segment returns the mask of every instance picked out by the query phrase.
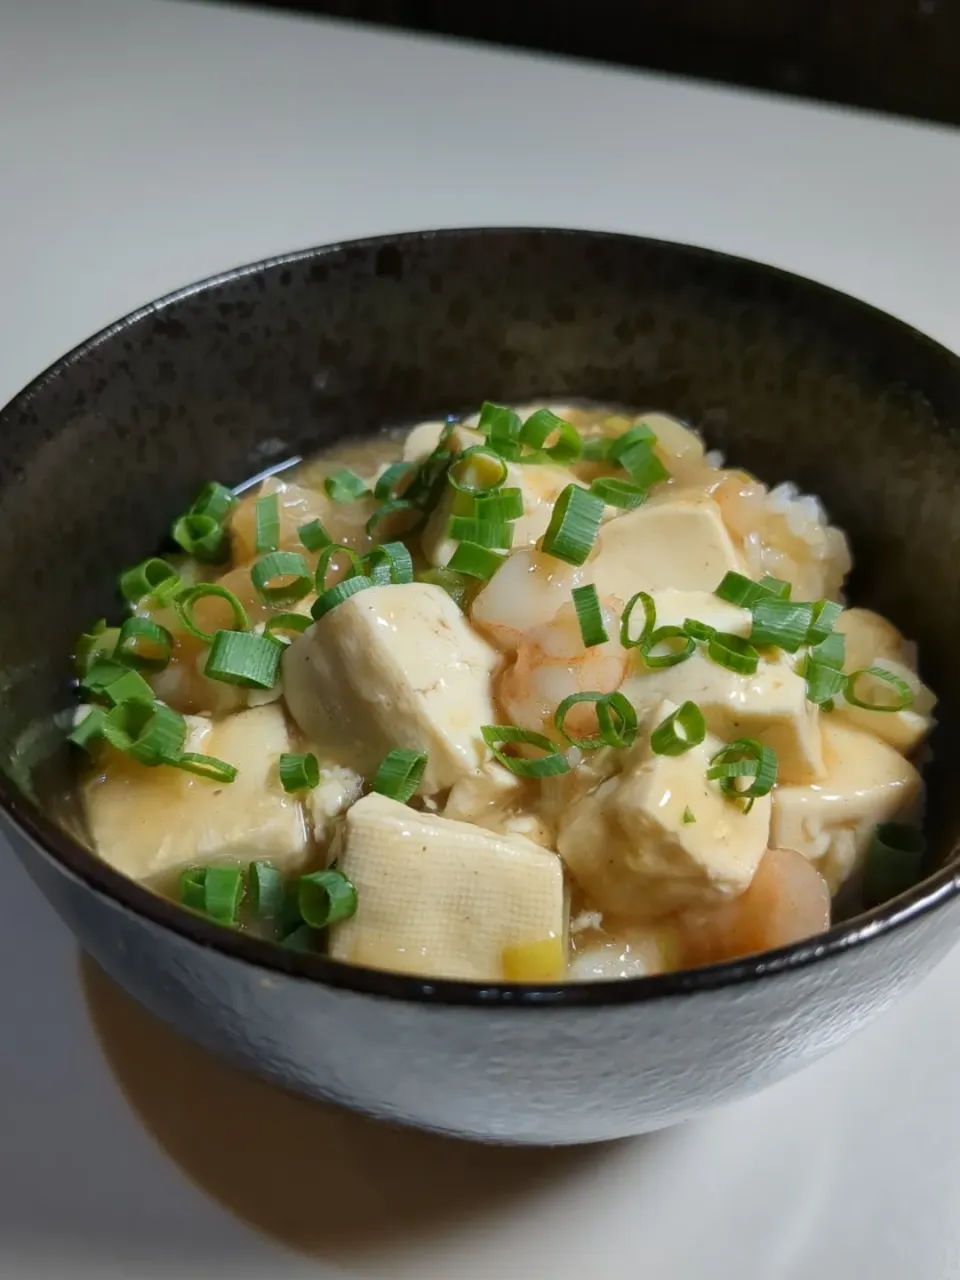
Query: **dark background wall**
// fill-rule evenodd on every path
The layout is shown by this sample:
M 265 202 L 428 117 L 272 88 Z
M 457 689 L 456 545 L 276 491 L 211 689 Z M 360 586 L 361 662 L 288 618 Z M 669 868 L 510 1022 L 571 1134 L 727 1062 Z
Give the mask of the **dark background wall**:
M 269 7 L 308 11 L 704 77 L 960 125 L 960 0 L 245 0 Z

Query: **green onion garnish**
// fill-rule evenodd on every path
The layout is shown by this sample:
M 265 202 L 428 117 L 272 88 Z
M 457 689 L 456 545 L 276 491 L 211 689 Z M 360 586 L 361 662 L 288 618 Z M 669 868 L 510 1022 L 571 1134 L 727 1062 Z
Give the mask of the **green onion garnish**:
M 716 633 L 716 628 L 695 619 L 688 618 L 684 620 L 683 629 L 691 638 L 700 643 L 707 643 Z
M 315 588 L 318 595 L 326 589 L 326 577 L 333 558 L 344 555 L 349 561 L 349 567 L 343 581 L 348 580 L 363 574 L 363 560 L 353 549 L 343 544 L 331 544 L 321 550 L 317 564 L 315 576 Z
M 639 445 L 649 448 L 656 443 L 656 436 L 650 427 L 643 423 L 639 423 L 618 436 L 604 441 L 606 447 L 605 456 L 611 463 L 617 463 L 622 454 Z
M 455 516 L 450 517 L 447 533 L 449 537 L 458 541 L 463 541 L 483 547 L 502 549 L 512 548 L 513 538 L 513 526 L 508 523 L 494 523 L 472 517 Z
M 581 460 L 585 462 L 603 462 L 607 461 L 612 440 L 602 437 L 593 437 L 582 440 Z
M 258 499 L 255 505 L 255 549 L 258 554 L 268 553 L 279 549 L 280 541 L 280 525 L 279 498 L 275 492 Z
M 205 909 L 205 902 L 204 887 L 208 868 L 196 866 L 184 869 L 180 874 L 179 881 L 179 896 L 181 904 L 195 911 L 203 913 Z
M 826 666 L 832 667 L 837 670 L 841 670 L 845 662 L 845 637 L 843 633 L 833 631 L 810 650 L 809 658 Z
M 620 641 L 623 648 L 642 648 L 649 640 L 655 628 L 656 622 L 656 612 L 655 603 L 650 595 L 641 591 L 632 596 L 625 606 L 621 619 L 620 628 Z M 630 636 L 630 623 L 633 611 L 639 602 L 644 612 L 644 625 L 638 636 L 634 638 Z
M 416 466 L 410 462 L 398 462 L 388 466 L 376 481 L 374 488 L 374 497 L 381 502 L 389 501 L 399 497 L 417 470 Z
M 258 860 L 250 863 L 248 870 L 248 896 L 251 910 L 256 917 L 262 921 L 276 920 L 280 915 L 284 899 L 284 885 L 280 871 L 267 860 Z
M 166 628 L 145 617 L 136 616 L 126 620 L 120 628 L 114 656 L 119 661 L 138 670 L 159 671 L 169 664 L 174 638 Z
M 144 765 L 155 767 L 179 756 L 186 734 L 186 723 L 183 716 L 165 705 L 155 702 L 150 704 L 136 698 L 117 703 L 103 721 L 103 735 L 110 745 Z
M 609 637 L 604 624 L 602 611 L 595 585 L 589 584 L 572 589 L 572 596 L 583 643 L 585 648 L 594 647 L 607 641 Z
M 508 475 L 508 467 L 506 461 L 487 445 L 470 447 L 462 452 L 450 466 L 447 472 L 447 481 L 457 491 L 471 495 L 493 493 L 503 485 Z M 480 478 L 483 470 L 489 470 L 490 474 L 486 479 Z
M 102 707 L 88 706 L 86 715 L 76 725 L 67 738 L 68 742 L 89 751 L 91 743 L 101 740 L 103 736 L 103 724 L 107 713 Z
M 749 812 L 754 799 L 766 795 L 771 791 L 777 780 L 777 759 L 773 750 L 754 739 L 740 739 L 724 747 L 711 758 L 707 776 L 708 780 L 716 780 L 722 792 L 729 798 L 748 801 L 743 812 Z M 740 781 L 747 778 L 752 779 L 747 787 L 741 787 Z
M 572 745 L 584 750 L 595 750 L 605 746 L 617 748 L 628 748 L 636 738 L 638 723 L 636 712 L 632 705 L 622 693 L 617 692 L 605 693 L 585 692 L 569 695 L 558 705 L 553 721 L 557 729 Z M 577 738 L 565 730 L 565 720 L 571 709 L 581 703 L 595 703 L 599 732 L 586 738 Z
M 607 505 L 626 510 L 632 510 L 643 504 L 647 498 L 648 490 L 632 482 L 614 478 L 598 478 L 593 480 L 590 486 L 590 493 L 599 498 Z
M 153 557 L 126 571 L 120 576 L 119 585 L 122 596 L 131 604 L 136 605 L 146 596 L 152 596 L 159 606 L 166 606 L 182 587 L 181 579 L 175 568 L 166 561 Z
M 800 603 L 773 596 L 763 596 L 752 605 L 753 619 L 749 638 L 753 647 L 775 646 L 789 653 L 795 653 L 806 640 L 812 623 L 813 607 L 810 603 Z
M 80 687 L 96 700 L 108 702 L 114 706 L 132 699 L 137 699 L 149 705 L 155 700 L 152 688 L 142 676 L 123 664 L 110 659 L 96 659 L 80 682 Z
M 829 704 L 832 699 L 844 691 L 847 681 L 843 672 L 830 665 L 824 664 L 808 656 L 803 669 L 806 685 L 806 699 L 817 705 Z
M 741 574 L 730 571 L 724 577 L 714 592 L 720 599 L 742 608 L 750 609 L 761 599 L 768 597 L 779 598 L 783 593 L 778 587 L 785 587 L 789 595 L 789 586 L 769 577 L 759 584 Z
M 641 442 L 633 445 L 617 454 L 616 462 L 629 473 L 634 483 L 645 491 L 657 484 L 669 479 L 669 473 L 648 443 Z
M 679 756 L 703 742 L 706 735 L 706 725 L 704 716 L 698 705 L 691 701 L 686 701 L 668 716 L 652 731 L 650 745 L 653 752 L 658 755 Z
M 251 582 L 260 599 L 269 605 L 280 606 L 291 604 L 301 600 L 314 589 L 314 577 L 304 557 L 298 553 L 286 551 L 277 551 L 266 555 L 252 566 L 250 572 Z
M 478 494 L 473 501 L 473 514 L 480 520 L 502 523 L 519 519 L 524 515 L 523 497 L 520 488 L 508 487 L 485 494 Z
M 259 636 L 248 632 L 221 630 L 215 634 L 204 671 L 207 678 L 247 688 L 272 689 L 276 685 L 284 647 L 281 643 L 266 635 Z
M 177 520 L 171 528 L 171 537 L 187 554 L 204 563 L 220 563 L 226 558 L 228 543 L 227 535 L 223 525 L 209 515 L 188 513 Z
M 792 589 L 790 583 L 784 580 L 779 579 L 770 575 L 764 575 L 759 581 L 757 585 L 766 593 L 781 599 L 790 599 Z
M 365 482 L 352 470 L 344 468 L 336 471 L 324 479 L 324 489 L 333 502 L 347 503 L 356 501 L 369 495 L 370 491 Z
M 408 537 L 419 531 L 426 521 L 425 509 L 411 499 L 403 498 L 386 502 L 366 521 L 365 530 L 370 538 L 379 538 L 381 526 L 390 522 L 392 526 L 396 517 L 402 514 L 405 518 L 399 531 L 392 527 L 392 536 Z
M 232 629 L 238 631 L 248 631 L 250 624 L 246 613 L 238 597 L 226 588 L 213 584 L 199 584 L 181 593 L 174 602 L 174 607 L 186 631 L 207 644 L 213 643 L 215 633 L 204 632 L 196 623 L 193 616 L 195 603 L 204 598 L 216 598 L 224 600 L 231 610 L 235 624 Z
M 549 524 L 542 540 L 542 549 L 544 553 L 574 565 L 582 565 L 589 556 L 602 521 L 604 508 L 603 501 L 577 485 L 572 483 L 564 489 L 554 506 Z
M 682 816 L 682 823 L 686 825 L 691 824 L 696 822 L 696 818 L 692 811 L 689 807 L 685 807 Z
M 913 693 L 909 685 L 897 675 L 883 667 L 872 666 L 853 672 L 847 678 L 843 696 L 850 705 L 867 710 L 888 713 L 894 713 L 907 709 L 913 701 Z M 879 682 L 887 687 L 884 694 L 889 690 L 892 694 L 892 701 L 873 700 L 858 693 L 857 687 L 863 680 Z M 874 693 L 881 693 L 880 689 L 875 689 Z
M 466 608 L 469 597 L 469 590 L 468 583 L 462 575 L 452 571 L 448 568 L 429 568 L 416 574 L 416 581 L 431 585 L 438 586 L 446 592 L 462 610 Z
M 449 561 L 447 567 L 450 571 L 485 581 L 490 579 L 503 564 L 505 557 L 494 550 L 468 542 L 460 542 Z
M 323 929 L 353 916 L 357 909 L 357 896 L 356 889 L 343 873 L 336 870 L 321 870 L 301 877 L 297 883 L 299 912 L 306 926 L 314 930 Z
M 646 667 L 653 669 L 667 668 L 684 662 L 694 654 L 696 647 L 695 642 L 681 626 L 663 626 L 654 630 L 640 646 L 640 652 Z M 658 653 L 653 652 L 661 645 L 666 645 L 666 652 Z
M 378 768 L 371 784 L 373 790 L 401 803 L 407 803 L 416 791 L 423 777 L 428 758 L 426 753 L 400 748 L 390 751 Z
M 507 406 L 498 405 L 491 402 L 486 402 L 482 405 L 477 430 L 487 436 L 490 446 L 505 457 L 517 458 L 520 452 L 519 439 L 521 428 L 521 421 L 518 414 Z
M 532 414 L 524 423 L 519 434 L 520 443 L 536 452 L 541 452 L 558 465 L 566 465 L 575 461 L 581 456 L 582 444 L 579 434 L 573 426 L 547 409 L 540 409 Z M 554 444 L 547 446 L 546 441 L 555 434 L 557 438 Z
M 865 905 L 869 908 L 889 900 L 910 888 L 920 879 L 926 844 L 923 834 L 918 828 L 897 822 L 884 822 L 875 828 L 866 856 L 863 878 L 863 894 Z
M 541 778 L 569 773 L 570 767 L 565 757 L 550 739 L 545 735 L 512 726 L 483 725 L 481 729 L 481 735 L 497 760 L 516 776 L 530 778 Z M 541 757 L 531 758 L 508 755 L 502 748 L 507 745 L 523 744 L 536 747 L 548 754 Z
M 363 564 L 363 572 L 378 585 L 392 584 L 405 584 L 414 582 L 414 572 L 412 559 L 408 550 L 402 542 L 392 542 L 372 549 L 365 558 Z
M 183 771 L 191 773 L 219 783 L 232 783 L 238 775 L 238 768 L 218 758 L 199 753 L 188 753 L 180 754 L 163 762 Z
M 292 612 L 281 612 L 271 617 L 265 624 L 263 634 L 289 644 L 289 637 L 283 637 L 285 632 L 300 634 L 307 630 L 312 623 L 312 618 L 308 615 Z
M 301 525 L 298 529 L 298 537 L 302 545 L 310 552 L 316 552 L 331 544 L 332 539 L 318 518 Z
M 361 575 L 346 579 L 319 594 L 311 609 L 311 615 L 314 621 L 317 621 L 358 592 L 371 588 L 377 585 L 371 578 Z
M 118 628 L 108 628 L 104 618 L 94 624 L 89 633 L 85 633 L 78 638 L 74 655 L 74 667 L 78 676 L 84 676 L 95 661 L 112 655 L 116 647 L 120 632 Z
M 211 919 L 220 924 L 229 926 L 236 923 L 238 909 L 243 898 L 244 884 L 242 871 L 235 867 L 209 866 L 204 881 L 204 910 Z
M 319 785 L 320 773 L 317 757 L 312 753 L 295 754 L 291 753 L 283 753 L 279 758 L 278 770 L 281 783 L 285 792 L 292 793 L 313 789 Z
M 237 498 L 230 489 L 217 482 L 209 482 L 201 490 L 191 509 L 193 514 L 208 516 L 219 523 L 223 523 L 237 502 Z
M 727 633 L 715 632 L 707 642 L 707 655 L 715 663 L 739 674 L 750 675 L 756 671 L 759 661 L 759 655 L 755 647 L 744 638 Z
M 813 614 L 810 628 L 805 643 L 816 644 L 826 639 L 828 635 L 832 634 L 839 618 L 843 611 L 843 606 L 837 602 L 823 599 L 813 604 Z

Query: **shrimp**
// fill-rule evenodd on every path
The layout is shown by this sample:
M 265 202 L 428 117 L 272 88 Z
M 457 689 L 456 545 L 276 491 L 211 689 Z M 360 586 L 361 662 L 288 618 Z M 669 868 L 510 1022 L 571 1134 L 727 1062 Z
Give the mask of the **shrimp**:
M 680 917 L 680 948 L 684 967 L 695 967 L 785 946 L 824 931 L 830 924 L 830 893 L 826 880 L 802 854 L 788 849 L 767 849 L 748 889 L 737 898 L 710 911 L 690 911 Z
M 525 632 L 518 643 L 515 661 L 500 676 L 496 691 L 498 699 L 510 722 L 522 728 L 555 735 L 554 714 L 559 703 L 571 694 L 587 692 L 607 693 L 618 689 L 627 674 L 628 655 L 619 642 L 618 621 L 620 602 L 609 596 L 600 602 L 607 633 L 613 638 L 588 649 L 584 646 L 576 611 L 572 602 L 565 603 L 549 622 Z M 569 734 L 586 737 L 596 731 L 596 716 L 592 704 L 574 705 L 566 719 L 565 726 Z
M 233 565 L 238 566 L 249 564 L 256 556 L 256 504 L 260 498 L 277 494 L 280 523 L 279 547 L 283 549 L 303 551 L 298 535 L 299 527 L 318 518 L 333 541 L 348 546 L 361 555 L 377 542 L 366 533 L 366 523 L 374 513 L 377 505 L 371 496 L 351 502 L 334 503 L 322 492 L 283 482 L 274 477 L 268 477 L 257 492 L 244 496 L 232 513 L 230 524 Z
M 572 589 L 590 581 L 588 568 L 569 565 L 532 547 L 526 547 L 513 553 L 473 600 L 470 611 L 471 620 L 503 653 L 512 654 L 517 651 L 526 633 L 549 624 L 564 603 L 569 602 Z

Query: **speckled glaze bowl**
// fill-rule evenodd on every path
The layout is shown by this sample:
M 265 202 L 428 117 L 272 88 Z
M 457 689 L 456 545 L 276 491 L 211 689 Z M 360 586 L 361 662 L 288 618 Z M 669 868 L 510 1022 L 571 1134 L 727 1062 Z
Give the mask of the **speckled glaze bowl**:
M 586 1143 L 663 1126 L 779 1078 L 846 1039 L 937 963 L 960 929 L 957 863 L 960 794 L 953 782 L 960 690 L 955 638 L 960 630 L 960 360 L 907 326 L 836 292 L 767 267 L 684 246 L 582 232 L 489 229 L 404 235 L 317 249 L 247 267 L 171 295 L 101 332 L 42 375 L 0 414 L 0 800 L 13 849 L 82 945 L 136 998 L 195 1040 L 285 1087 L 406 1123 L 487 1140 L 521 1143 Z M 234 484 L 289 455 L 314 451 L 342 436 L 474 406 L 483 399 L 518 400 L 572 396 L 670 410 L 703 429 L 709 441 L 772 483 L 791 478 L 820 496 L 851 537 L 856 556 L 853 596 L 887 613 L 920 643 L 925 677 L 942 697 L 928 784 L 929 878 L 904 897 L 789 949 L 696 972 L 614 983 L 523 988 L 420 981 L 295 954 L 206 923 L 127 881 L 88 853 L 69 783 L 70 764 L 56 722 L 70 703 L 70 646 L 89 620 L 114 610 L 116 571 L 158 547 L 171 519 L 210 477 Z

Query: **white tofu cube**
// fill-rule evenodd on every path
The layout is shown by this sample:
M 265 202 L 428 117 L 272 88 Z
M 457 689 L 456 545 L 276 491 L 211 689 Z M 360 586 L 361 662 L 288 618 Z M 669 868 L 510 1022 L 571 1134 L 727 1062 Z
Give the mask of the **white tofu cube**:
M 336 959 L 405 973 L 495 982 L 503 977 L 504 950 L 565 936 L 563 876 L 560 858 L 521 837 L 497 835 L 469 824 L 418 811 L 373 793 L 355 804 L 346 814 L 337 850 L 338 866 L 357 888 L 358 908 L 354 917 L 330 929 L 330 955 Z
M 326 758 L 370 778 L 389 751 L 397 746 L 429 753 L 420 792 L 426 795 L 451 786 L 461 777 L 476 770 L 487 756 L 479 726 L 496 722 L 491 696 L 491 675 L 499 659 L 493 649 L 474 633 L 453 600 L 438 586 L 416 583 L 373 587 L 356 594 L 332 610 L 295 640 L 283 656 L 282 679 L 287 708 L 308 740 L 318 745 Z
M 835 699 L 835 714 L 847 722 L 883 740 L 905 755 L 916 750 L 931 732 L 935 722 L 932 712 L 936 704 L 936 697 L 909 666 L 890 657 L 879 657 L 870 661 L 868 665 L 887 670 L 900 679 L 910 688 L 913 698 L 909 707 L 899 712 L 875 711 L 850 704 L 842 694 Z

